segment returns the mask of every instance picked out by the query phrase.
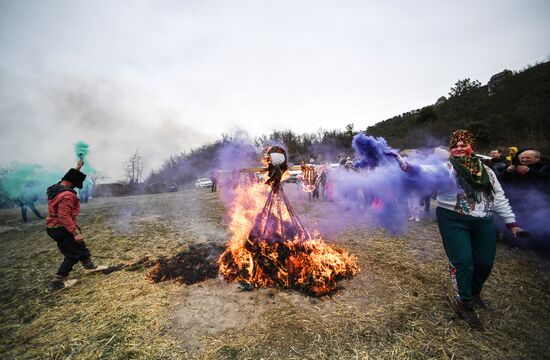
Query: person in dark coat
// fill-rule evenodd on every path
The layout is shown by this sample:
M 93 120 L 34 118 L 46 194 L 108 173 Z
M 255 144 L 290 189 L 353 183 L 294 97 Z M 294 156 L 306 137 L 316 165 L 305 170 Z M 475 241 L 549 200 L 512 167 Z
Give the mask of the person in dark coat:
M 547 256 L 550 255 L 550 230 L 548 229 L 547 222 L 550 217 L 550 164 L 542 157 L 540 152 L 536 150 L 530 149 L 518 153 L 519 165 L 510 165 L 507 172 L 503 176 L 503 183 L 512 205 L 516 211 L 519 221 L 531 221 L 534 225 L 531 231 L 531 236 L 528 242 L 518 242 L 513 238 L 507 239 L 512 247 L 531 248 L 543 255 Z
M 27 185 L 25 189 L 22 193 L 16 200 L 21 209 L 22 221 L 27 222 L 28 221 L 27 212 L 27 207 L 31 209 L 31 210 L 38 219 L 42 219 L 44 218 L 36 208 L 35 203 L 38 199 L 38 195 Z
M 83 187 L 79 192 L 81 204 L 82 203 L 84 204 L 88 202 L 90 194 L 89 187 L 87 184 L 83 186 Z
M 218 173 L 216 170 L 212 170 L 210 179 L 211 179 L 212 184 L 211 188 L 211 192 L 215 192 L 217 191 L 218 177 Z
M 500 178 L 504 172 L 505 172 L 507 167 L 509 164 L 506 158 L 502 153 L 501 149 L 496 149 L 491 151 L 489 155 L 490 155 L 491 159 L 489 161 L 488 166 L 494 171 L 496 175 Z

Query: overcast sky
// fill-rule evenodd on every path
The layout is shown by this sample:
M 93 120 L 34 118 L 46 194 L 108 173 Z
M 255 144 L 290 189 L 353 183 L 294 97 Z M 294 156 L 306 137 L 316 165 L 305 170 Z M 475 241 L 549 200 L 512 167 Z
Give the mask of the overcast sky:
M 146 172 L 159 167 L 165 158 L 219 138 L 221 134 L 243 129 L 253 136 L 270 133 L 273 129 L 290 129 L 298 133 L 313 132 L 319 129 L 342 129 L 351 122 L 359 130 L 395 115 L 433 103 L 459 79 L 469 77 L 485 84 L 491 75 L 504 69 L 519 70 L 530 64 L 547 59 L 550 54 L 550 0 L 431 1 L 207 1 L 124 1 L 110 0 L 96 1 L 0 0 L 0 164 L 5 166 L 14 161 L 66 168 L 73 164 L 73 145 L 80 139 L 90 144 L 90 163 L 116 180 L 122 178 L 121 164 L 138 148 L 145 160 Z

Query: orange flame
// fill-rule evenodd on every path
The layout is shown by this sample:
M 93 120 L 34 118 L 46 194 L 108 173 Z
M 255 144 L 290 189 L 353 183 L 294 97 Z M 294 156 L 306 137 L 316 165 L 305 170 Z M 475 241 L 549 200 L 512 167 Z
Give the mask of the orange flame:
M 343 249 L 326 243 L 318 236 L 312 239 L 308 232 L 293 233 L 292 238 L 285 238 L 285 226 L 289 226 L 290 222 L 300 222 L 283 203 L 284 194 L 274 200 L 274 204 L 269 213 L 265 213 L 270 187 L 264 184 L 252 184 L 237 188 L 236 199 L 230 212 L 231 221 L 229 227 L 231 238 L 227 248 L 219 259 L 219 272 L 228 282 L 241 282 L 257 287 L 268 287 L 281 286 L 287 288 L 296 288 L 312 295 L 321 296 L 334 292 L 340 279 L 349 279 L 359 271 L 355 257 Z M 269 219 L 276 218 L 278 223 L 273 226 L 277 233 L 275 237 L 266 231 L 260 236 L 253 236 L 255 227 L 266 228 Z

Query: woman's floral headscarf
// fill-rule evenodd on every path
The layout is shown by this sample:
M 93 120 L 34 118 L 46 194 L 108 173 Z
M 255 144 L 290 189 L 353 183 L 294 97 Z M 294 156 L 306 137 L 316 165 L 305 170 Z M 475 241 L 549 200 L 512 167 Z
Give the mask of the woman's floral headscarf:
M 475 138 L 473 134 L 469 131 L 467 130 L 455 130 L 451 136 L 450 143 L 450 149 L 456 147 L 457 143 L 460 141 L 469 144 L 473 149 L 475 145 Z

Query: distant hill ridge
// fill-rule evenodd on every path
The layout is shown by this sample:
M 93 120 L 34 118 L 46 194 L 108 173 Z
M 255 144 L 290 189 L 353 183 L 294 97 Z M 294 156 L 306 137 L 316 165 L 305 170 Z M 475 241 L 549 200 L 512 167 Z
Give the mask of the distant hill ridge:
M 402 114 L 370 126 L 366 130 L 366 134 L 384 137 L 391 146 L 398 148 L 416 148 L 445 143 L 453 130 L 464 128 L 472 131 L 476 134 L 478 141 L 477 151 L 482 152 L 495 148 L 505 149 L 510 146 L 525 147 L 534 147 L 547 156 L 550 155 L 550 62 L 545 62 L 516 73 L 506 70 L 493 76 L 488 86 L 481 86 L 479 82 L 468 79 L 459 81 L 451 90 L 450 97 L 446 100 L 439 98 L 436 104 Z

